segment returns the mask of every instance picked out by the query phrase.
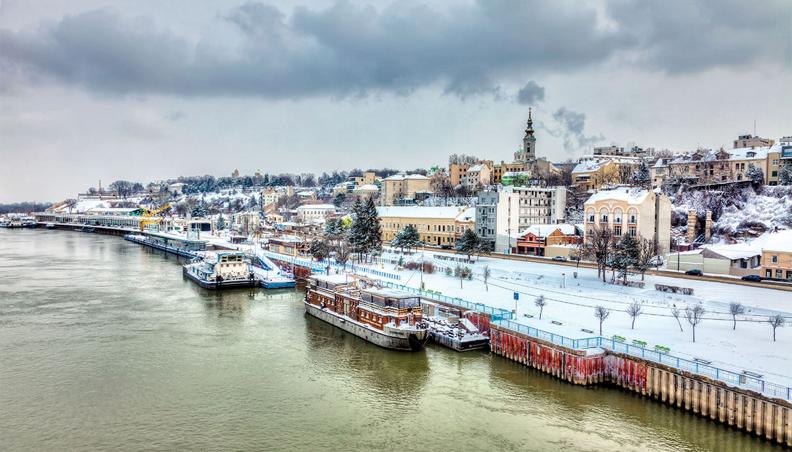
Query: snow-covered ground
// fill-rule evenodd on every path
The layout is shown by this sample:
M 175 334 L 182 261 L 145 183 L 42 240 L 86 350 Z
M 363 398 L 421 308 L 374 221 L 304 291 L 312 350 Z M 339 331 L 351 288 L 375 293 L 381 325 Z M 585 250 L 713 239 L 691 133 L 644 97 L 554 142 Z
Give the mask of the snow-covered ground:
M 434 263 L 438 268 L 435 274 L 423 274 L 425 288 L 474 302 L 517 311 L 516 321 L 540 329 L 574 338 L 591 337 L 583 328 L 598 333 L 598 321 L 594 316 L 594 307 L 600 305 L 612 311 L 603 325 L 603 337 L 624 336 L 630 344 L 634 338 L 648 342 L 648 348 L 659 345 L 670 347 L 671 354 L 682 357 L 707 359 L 715 366 L 739 372 L 750 370 L 763 374 L 767 381 L 792 386 L 792 362 L 789 351 L 792 346 L 792 325 L 777 330 L 777 342 L 772 341 L 772 329 L 766 319 L 771 315 L 780 314 L 792 321 L 792 292 L 764 288 L 646 275 L 644 289 L 612 285 L 598 280 L 596 269 L 577 268 L 543 263 L 515 261 L 493 258 L 480 258 L 473 264 L 464 264 L 473 270 L 473 280 L 464 280 L 461 288 L 459 279 L 445 275 L 440 266 L 456 266 L 455 262 L 439 259 L 435 256 L 460 256 L 436 252 L 424 252 L 423 259 Z M 401 275 L 399 283 L 414 287 L 420 287 L 421 274 L 416 270 L 398 270 L 396 264 L 383 262 L 376 268 Z M 684 318 L 685 307 L 701 303 L 707 311 L 705 318 L 696 328 L 696 343 L 692 341 L 691 327 Z M 671 294 L 655 291 L 655 283 L 694 289 L 694 295 Z M 746 308 L 745 314 L 738 317 L 737 327 L 734 331 L 728 305 L 732 302 L 742 303 Z M 631 330 L 631 318 L 625 311 L 635 300 L 642 304 L 642 313 Z M 534 301 L 538 295 L 544 295 L 547 301 L 541 321 Z M 675 305 L 682 313 L 680 320 L 684 332 L 670 312 Z M 484 283 L 482 275 L 485 265 L 492 269 L 487 288 Z M 386 251 L 382 261 L 398 261 L 399 255 Z M 404 261 L 421 259 L 421 253 L 414 253 Z M 640 275 L 632 275 L 630 281 L 640 280 Z M 514 302 L 514 292 L 519 292 L 519 300 Z M 557 326 L 552 321 L 564 323 Z

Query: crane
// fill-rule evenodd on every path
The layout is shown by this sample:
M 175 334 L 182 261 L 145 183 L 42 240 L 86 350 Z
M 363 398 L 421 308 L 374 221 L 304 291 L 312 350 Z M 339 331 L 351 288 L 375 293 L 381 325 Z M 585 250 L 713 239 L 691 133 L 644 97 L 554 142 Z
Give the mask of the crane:
M 154 210 L 149 210 L 144 208 L 144 212 L 140 224 L 140 230 L 144 231 L 146 226 L 152 224 L 158 224 L 162 221 L 162 217 L 153 218 L 153 217 L 170 209 L 171 205 L 167 203 L 162 206 Z

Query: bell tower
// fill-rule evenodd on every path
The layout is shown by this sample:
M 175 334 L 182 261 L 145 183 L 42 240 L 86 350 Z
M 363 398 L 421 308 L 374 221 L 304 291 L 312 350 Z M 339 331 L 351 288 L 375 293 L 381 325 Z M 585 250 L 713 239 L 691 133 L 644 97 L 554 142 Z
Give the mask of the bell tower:
M 532 111 L 529 107 L 529 119 L 528 117 L 522 149 L 515 154 L 515 162 L 529 162 L 535 160 L 535 148 L 536 140 L 534 133 L 532 118 Z

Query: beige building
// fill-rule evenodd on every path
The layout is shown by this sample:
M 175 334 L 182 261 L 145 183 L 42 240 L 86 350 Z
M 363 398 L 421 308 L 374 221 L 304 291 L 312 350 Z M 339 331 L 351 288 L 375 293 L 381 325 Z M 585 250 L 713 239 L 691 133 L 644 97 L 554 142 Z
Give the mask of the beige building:
M 621 179 L 621 166 L 617 164 L 615 159 L 607 158 L 592 158 L 583 160 L 576 165 L 572 172 L 572 186 L 580 191 L 598 190 L 606 185 L 619 183 Z
M 396 174 L 381 180 L 381 189 L 380 204 L 383 206 L 389 206 L 414 203 L 419 193 L 431 193 L 430 180 L 428 177 L 418 174 Z
M 481 187 L 485 187 L 490 185 L 492 172 L 491 167 L 488 163 L 479 163 L 468 168 L 462 180 L 462 185 L 472 190 Z
M 777 232 L 768 233 L 757 239 L 762 248 L 762 269 L 760 277 L 787 280 L 792 280 L 792 230 L 785 230 Z
M 751 182 L 749 170 L 752 166 L 761 170 L 763 175 L 763 185 L 777 185 L 779 180 L 781 146 L 774 145 L 767 147 L 748 148 L 744 147 L 727 151 L 722 149 L 717 151 L 707 150 L 698 150 L 692 153 L 679 155 L 668 162 L 666 166 L 667 170 L 662 173 L 665 178 L 655 177 L 654 183 L 661 183 L 669 179 L 673 181 L 684 182 L 694 186 L 713 186 L 729 184 Z
M 586 239 L 593 232 L 594 227 L 606 225 L 613 230 L 615 236 L 620 237 L 625 234 L 656 241 L 658 245 L 658 253 L 662 255 L 670 251 L 671 202 L 667 196 L 639 188 L 622 186 L 609 190 L 602 190 L 592 195 L 584 204 L 584 232 Z
M 763 138 L 756 136 L 748 134 L 749 135 L 740 135 L 733 143 L 733 148 L 747 148 L 764 147 L 768 147 L 772 146 L 775 142 L 774 140 L 767 138 Z
M 457 239 L 468 229 L 475 229 L 475 208 L 453 207 L 396 206 L 391 207 L 378 207 L 377 209 L 381 222 L 382 238 L 383 242 L 391 242 L 401 230 L 409 224 L 413 225 L 420 234 L 421 241 L 429 245 L 440 246 L 453 246 Z

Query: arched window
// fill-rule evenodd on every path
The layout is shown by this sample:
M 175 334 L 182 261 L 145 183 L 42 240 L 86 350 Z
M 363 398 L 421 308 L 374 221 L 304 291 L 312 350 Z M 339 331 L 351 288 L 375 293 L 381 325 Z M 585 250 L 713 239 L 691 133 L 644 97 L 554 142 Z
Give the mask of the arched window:
M 613 223 L 616 225 L 621 225 L 622 223 L 623 212 L 622 209 L 618 207 L 614 209 L 613 214 Z
M 590 223 L 594 223 L 595 221 L 595 210 L 593 209 L 588 209 L 586 214 L 587 218 L 587 221 Z
M 630 208 L 628 212 L 628 223 L 631 224 L 637 224 L 638 213 L 637 209 L 633 208 Z
M 602 223 L 607 224 L 609 220 L 608 215 L 609 217 L 609 213 L 608 209 L 604 207 L 600 209 L 599 214 L 599 223 Z

